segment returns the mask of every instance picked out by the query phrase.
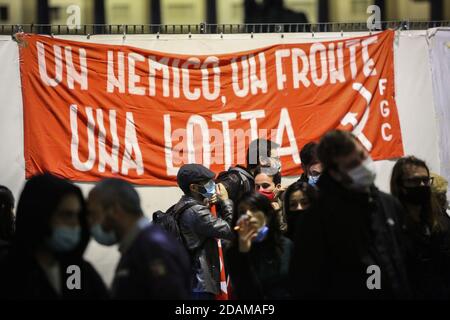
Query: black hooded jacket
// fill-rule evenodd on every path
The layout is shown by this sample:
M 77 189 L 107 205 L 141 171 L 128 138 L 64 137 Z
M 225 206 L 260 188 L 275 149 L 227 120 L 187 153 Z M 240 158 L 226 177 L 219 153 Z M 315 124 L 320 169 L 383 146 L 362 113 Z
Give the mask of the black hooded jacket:
M 82 258 L 90 238 L 90 234 L 87 222 L 85 203 L 80 189 L 67 181 L 55 177 L 49 174 L 34 177 L 26 183 L 20 198 L 16 215 L 16 232 L 10 252 L 5 261 L 0 267 L 0 299 L 106 299 L 108 295 L 106 287 L 99 275 L 91 265 Z M 55 255 L 59 265 L 61 288 L 61 294 L 57 293 L 50 283 L 45 273 L 35 258 L 36 251 L 43 246 L 46 240 L 51 234 L 50 222 L 52 215 L 63 198 L 69 194 L 74 194 L 81 200 L 82 210 L 80 214 L 81 240 L 78 246 L 71 252 Z M 81 289 L 69 289 L 68 283 L 73 283 L 70 278 L 75 273 L 67 268 L 74 265 L 80 269 Z

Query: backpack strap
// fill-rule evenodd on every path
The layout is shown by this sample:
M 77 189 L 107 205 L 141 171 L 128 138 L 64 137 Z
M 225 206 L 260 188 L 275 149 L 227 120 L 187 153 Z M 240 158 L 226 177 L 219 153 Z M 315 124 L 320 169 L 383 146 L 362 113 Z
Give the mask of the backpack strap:
M 173 210 L 173 214 L 175 217 L 176 222 L 178 223 L 182 213 L 183 213 L 190 208 L 196 205 L 198 204 L 196 204 L 191 202 L 187 202 L 181 207 L 177 209 L 179 210 Z M 172 207 L 167 210 L 175 209 L 175 207 L 177 205 L 173 205 Z
M 185 247 L 188 252 L 192 254 L 191 258 L 192 258 L 196 257 L 204 245 L 206 241 L 206 240 L 201 243 L 198 247 L 193 250 L 188 249 L 188 248 L 184 235 L 181 230 L 179 223 L 179 220 L 182 214 L 187 210 L 193 207 L 198 206 L 200 205 L 198 204 L 190 202 L 189 202 L 185 204 L 180 208 L 173 213 L 180 233 L 181 238 Z M 171 208 L 175 206 L 175 205 L 171 207 Z

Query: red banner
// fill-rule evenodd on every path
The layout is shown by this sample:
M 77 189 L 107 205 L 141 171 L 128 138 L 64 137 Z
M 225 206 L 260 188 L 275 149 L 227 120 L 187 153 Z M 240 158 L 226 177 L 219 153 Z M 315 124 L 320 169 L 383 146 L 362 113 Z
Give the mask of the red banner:
M 76 181 L 94 181 L 106 177 L 119 176 L 135 184 L 150 185 L 173 185 L 179 167 L 184 163 L 201 163 L 218 173 L 235 164 L 246 164 L 246 146 L 257 137 L 269 138 L 279 143 L 283 176 L 300 174 L 299 152 L 306 143 L 317 140 L 328 131 L 336 128 L 353 131 L 376 160 L 400 157 L 403 153 L 401 133 L 394 95 L 393 30 L 369 36 L 336 41 L 277 45 L 245 52 L 217 55 L 180 55 L 150 51 L 128 46 L 107 45 L 65 40 L 30 34 L 22 34 L 20 50 L 24 113 L 26 178 L 45 171 Z

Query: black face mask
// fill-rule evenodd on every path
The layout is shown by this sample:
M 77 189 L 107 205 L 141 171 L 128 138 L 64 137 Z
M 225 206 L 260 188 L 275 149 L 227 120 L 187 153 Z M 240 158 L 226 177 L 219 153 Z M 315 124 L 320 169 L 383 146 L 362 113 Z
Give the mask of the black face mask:
M 405 201 L 415 205 L 422 205 L 427 204 L 430 200 L 431 192 L 431 188 L 428 186 L 418 186 L 416 187 L 404 187 L 405 192 L 403 193 L 402 198 Z
M 301 215 L 305 213 L 306 211 L 306 209 L 301 209 L 303 210 L 289 210 L 289 214 L 292 215 Z

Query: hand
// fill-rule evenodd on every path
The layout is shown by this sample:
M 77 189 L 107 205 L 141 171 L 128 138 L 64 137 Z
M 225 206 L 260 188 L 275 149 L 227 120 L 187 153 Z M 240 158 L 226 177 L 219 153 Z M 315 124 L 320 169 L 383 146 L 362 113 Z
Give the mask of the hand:
M 281 208 L 280 204 L 276 201 L 271 203 L 273 208 L 275 209 L 273 210 L 280 210 Z
M 210 207 L 215 204 L 217 203 L 218 199 L 217 195 L 214 195 L 210 198 L 205 198 L 203 199 L 203 203 L 206 207 Z
M 222 183 L 220 183 L 216 185 L 216 194 L 221 201 L 224 201 L 229 199 L 228 193 L 225 187 Z
M 228 199 L 229 199 L 227 190 L 226 189 L 223 185 L 223 184 L 220 183 L 216 185 L 216 193 L 210 198 L 205 198 L 203 202 L 204 202 L 205 206 L 210 206 L 216 204 L 219 200 L 224 201 Z
M 280 199 L 285 191 L 286 191 L 286 188 L 282 186 L 278 187 L 274 190 L 275 195 L 275 199 Z
M 243 253 L 249 252 L 251 248 L 252 242 L 257 236 L 258 232 L 258 221 L 255 217 L 246 216 L 239 220 L 237 227 L 238 228 L 239 244 L 239 251 Z

